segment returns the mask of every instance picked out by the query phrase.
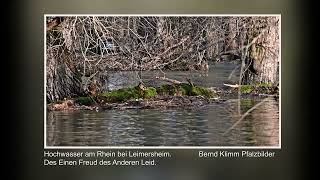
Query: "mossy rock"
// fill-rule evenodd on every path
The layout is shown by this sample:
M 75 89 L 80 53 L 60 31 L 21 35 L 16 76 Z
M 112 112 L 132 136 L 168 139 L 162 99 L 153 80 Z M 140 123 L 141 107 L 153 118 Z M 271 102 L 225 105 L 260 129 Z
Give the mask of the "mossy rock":
M 88 106 L 93 105 L 95 103 L 93 99 L 90 97 L 77 97 L 79 98 L 75 98 L 75 103 L 80 104 L 78 105 L 83 105 Z

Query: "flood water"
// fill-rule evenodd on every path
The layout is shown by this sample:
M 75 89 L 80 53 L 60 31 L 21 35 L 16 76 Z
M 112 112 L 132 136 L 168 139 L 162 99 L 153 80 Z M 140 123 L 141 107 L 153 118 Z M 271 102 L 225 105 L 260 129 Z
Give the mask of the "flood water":
M 265 102 L 239 122 L 238 99 L 231 99 L 221 103 L 214 103 L 207 106 L 198 107 L 167 109 L 142 109 L 94 111 L 65 111 L 47 112 L 46 131 L 47 137 L 46 141 L 48 146 L 279 146 L 279 100 L 270 96 Z M 222 86 L 223 82 L 227 81 L 230 74 L 236 65 L 231 63 L 225 63 L 221 64 L 212 64 L 207 74 L 184 72 L 166 72 L 166 77 L 183 81 L 186 77 L 191 78 L 197 84 L 209 87 L 218 86 Z M 109 81 L 112 82 L 112 78 L 117 78 L 117 84 L 113 84 L 109 83 L 107 89 L 114 89 L 136 83 L 137 81 L 134 71 L 130 76 L 122 74 L 116 74 L 110 75 Z M 243 114 L 263 99 L 260 98 L 241 99 L 241 114 Z M 152 78 L 157 75 L 162 76 L 159 72 L 147 72 L 142 74 L 142 78 L 146 83 L 153 84 L 157 82 Z M 229 81 L 237 80 L 237 76 L 233 76 Z M 237 124 L 234 128 L 230 129 L 236 122 Z

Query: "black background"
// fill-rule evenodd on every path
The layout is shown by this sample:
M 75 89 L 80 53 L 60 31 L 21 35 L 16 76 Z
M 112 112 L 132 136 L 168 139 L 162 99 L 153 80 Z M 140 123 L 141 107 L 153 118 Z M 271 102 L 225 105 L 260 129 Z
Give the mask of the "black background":
M 318 159 L 316 146 L 319 141 L 316 137 L 319 127 L 315 124 L 319 118 L 311 116 L 317 106 L 312 104 L 318 96 L 315 77 L 319 76 L 319 70 L 311 63 L 318 60 L 316 29 L 311 27 L 312 22 L 316 22 L 312 12 L 312 5 L 306 1 L 252 0 L 197 1 L 167 0 L 161 1 L 143 0 L 129 1 L 131 0 L 105 1 L 93 0 L 89 1 L 45 0 L 16 0 L 2 6 L 3 20 L 1 27 L 2 40 L 2 80 L 1 84 L 3 109 L 2 120 L 3 140 L 7 143 L 3 148 L 6 152 L 2 154 L 2 164 L 6 163 L 11 175 L 23 180 L 50 179 L 167 179 L 289 179 L 313 179 L 311 171 L 317 167 L 311 163 L 313 159 Z M 281 14 L 282 28 L 282 43 L 281 92 L 282 150 L 276 150 L 276 157 L 268 159 L 247 159 L 243 158 L 215 159 L 208 159 L 204 160 L 197 158 L 197 150 L 171 150 L 174 156 L 171 160 L 163 160 L 155 167 L 136 167 L 132 168 L 122 167 L 45 167 L 43 163 L 43 129 L 44 67 L 44 14 L 52 14 L 50 13 L 79 14 L 87 13 L 92 14 L 215 14 Z M 9 160 L 4 160 L 6 156 Z

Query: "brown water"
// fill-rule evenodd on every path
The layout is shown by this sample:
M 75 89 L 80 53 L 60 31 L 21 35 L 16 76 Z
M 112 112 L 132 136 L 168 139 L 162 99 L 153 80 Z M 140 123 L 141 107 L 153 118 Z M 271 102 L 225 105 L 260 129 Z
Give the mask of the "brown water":
M 216 103 L 201 107 L 197 107 L 168 109 L 118 110 L 97 111 L 53 112 L 47 112 L 47 145 L 50 146 L 279 146 L 279 100 L 274 98 L 269 98 L 263 104 L 253 111 L 235 126 L 232 130 L 225 134 L 225 132 L 237 122 L 240 118 L 238 110 L 238 100 L 232 99 L 222 103 Z M 196 84 L 200 84 L 208 87 L 215 86 L 221 86 L 228 78 L 230 73 L 236 65 L 230 64 L 217 64 L 213 65 L 207 75 L 197 73 L 179 72 L 168 72 L 165 76 L 183 80 L 186 77 L 191 77 Z M 241 115 L 256 104 L 261 101 L 261 98 L 241 99 Z M 133 75 L 121 74 L 132 79 L 121 83 L 111 85 L 114 89 L 136 83 L 136 80 Z M 152 79 L 156 72 L 143 73 L 143 78 L 150 83 L 155 83 Z M 238 77 L 233 77 L 232 79 L 236 80 Z M 118 74 L 118 79 L 122 79 Z

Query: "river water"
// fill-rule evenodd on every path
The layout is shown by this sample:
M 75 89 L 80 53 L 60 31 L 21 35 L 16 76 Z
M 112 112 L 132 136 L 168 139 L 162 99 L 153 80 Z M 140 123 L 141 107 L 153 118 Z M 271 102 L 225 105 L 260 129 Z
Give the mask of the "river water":
M 95 111 L 63 111 L 47 112 L 46 129 L 47 146 L 279 146 L 279 102 L 277 98 L 270 97 L 265 101 L 242 120 L 240 122 L 241 115 L 239 115 L 238 105 L 239 101 L 234 98 L 222 103 L 216 103 L 201 107 L 197 107 L 168 109 L 142 109 Z M 212 87 L 222 86 L 225 81 L 237 81 L 237 76 L 232 76 L 229 80 L 228 78 L 236 65 L 232 63 L 220 63 L 210 65 L 210 70 L 206 73 L 174 72 L 165 72 L 166 77 L 183 81 L 187 77 L 192 79 L 195 83 L 203 86 Z M 123 72 L 119 73 L 110 74 L 108 81 L 117 83 L 108 83 L 106 89 L 112 90 L 138 83 L 137 72 Z M 251 98 L 241 99 L 241 114 L 245 114 L 244 113 L 262 100 L 262 98 Z M 141 77 L 146 84 L 151 85 L 157 85 L 158 82 L 154 80 L 154 76 L 163 76 L 163 72 L 144 72 Z

